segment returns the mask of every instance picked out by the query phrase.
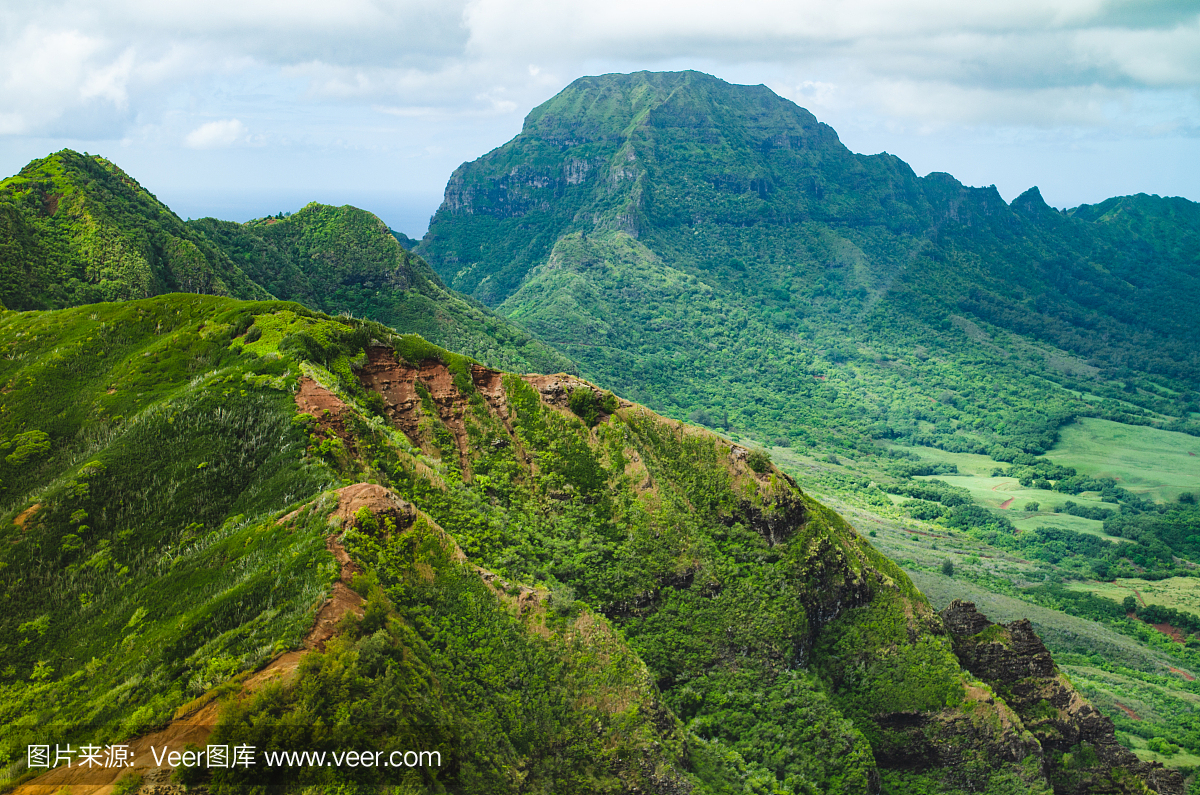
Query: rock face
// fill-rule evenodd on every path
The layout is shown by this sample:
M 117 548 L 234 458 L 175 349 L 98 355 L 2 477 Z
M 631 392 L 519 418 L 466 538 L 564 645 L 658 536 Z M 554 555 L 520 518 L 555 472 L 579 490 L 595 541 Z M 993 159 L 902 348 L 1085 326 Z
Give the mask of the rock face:
M 956 600 L 941 612 L 942 621 L 954 644 L 954 651 L 965 669 L 988 685 L 1009 705 L 1041 745 L 1046 775 L 1057 794 L 1072 795 L 1087 793 L 1141 793 L 1145 787 L 1162 795 L 1184 795 L 1182 775 L 1155 762 L 1144 762 L 1118 743 L 1112 722 L 1086 701 L 1060 671 L 1027 618 L 1000 626 L 988 620 L 972 603 Z

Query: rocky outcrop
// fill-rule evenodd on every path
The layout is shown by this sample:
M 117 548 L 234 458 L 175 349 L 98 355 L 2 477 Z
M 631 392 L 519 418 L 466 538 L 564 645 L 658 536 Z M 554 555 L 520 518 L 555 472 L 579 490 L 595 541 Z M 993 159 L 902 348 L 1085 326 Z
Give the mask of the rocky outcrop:
M 1009 705 L 1040 744 L 1045 760 L 1045 772 L 1057 794 L 1080 795 L 1084 793 L 1142 793 L 1145 787 L 1162 795 L 1184 795 L 1182 775 L 1155 762 L 1143 762 L 1117 741 L 1113 723 L 1086 700 L 1060 672 L 1051 655 L 1027 619 L 1000 625 L 989 621 L 972 603 L 956 600 L 941 612 L 942 622 L 953 640 L 955 652 L 964 668 L 988 685 Z

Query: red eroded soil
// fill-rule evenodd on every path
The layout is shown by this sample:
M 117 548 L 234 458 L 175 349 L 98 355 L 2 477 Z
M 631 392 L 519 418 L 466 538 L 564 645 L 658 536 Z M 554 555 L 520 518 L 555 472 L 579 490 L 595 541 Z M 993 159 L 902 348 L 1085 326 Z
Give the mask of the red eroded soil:
M 397 360 L 390 348 L 376 346 L 368 349 L 368 363 L 358 375 L 364 386 L 378 393 L 384 399 L 385 411 L 392 424 L 404 433 L 413 443 L 427 452 L 440 455 L 428 439 L 423 439 L 420 430 L 420 410 L 421 398 L 416 385 L 418 380 L 428 392 L 440 419 L 453 436 L 465 472 L 467 467 L 467 437 L 464 419 L 469 401 L 455 386 L 453 375 L 444 363 L 433 359 L 425 360 L 418 367 Z M 494 374 L 494 381 L 499 381 L 499 374 Z M 485 369 L 476 366 L 473 371 Z M 492 379 L 482 378 L 490 384 Z
M 300 389 L 295 398 L 295 402 L 299 411 L 314 416 L 322 429 L 337 435 L 346 445 L 347 449 L 355 451 L 353 436 L 347 430 L 345 424 L 346 413 L 349 409 L 339 397 L 310 378 L 302 377 L 300 383 Z
M 428 454 L 440 456 L 442 452 L 421 428 L 422 404 L 418 383 L 426 390 L 440 420 L 454 438 L 464 473 L 470 477 L 469 444 L 465 420 L 469 407 L 469 396 L 462 393 L 454 381 L 454 375 L 440 360 L 428 359 L 415 366 L 397 359 L 392 349 L 382 346 L 368 348 L 368 363 L 359 373 L 360 382 L 383 397 L 386 417 L 414 443 Z M 484 399 L 490 411 L 511 433 L 513 429 L 502 374 L 480 365 L 472 365 L 470 375 L 473 387 Z M 560 410 L 569 411 L 568 399 L 571 391 L 578 388 L 596 389 L 583 380 L 564 374 L 523 376 L 524 380 L 538 390 L 544 402 Z M 627 401 L 619 401 L 622 407 L 633 406 Z
M 1182 643 L 1186 642 L 1187 635 L 1180 629 L 1173 626 L 1168 623 L 1162 623 L 1158 624 L 1150 624 L 1151 627 L 1162 633 L 1167 635 L 1177 642 Z
M 1004 502 L 1000 505 L 1000 509 L 1008 509 L 1012 504 L 1015 500 L 1015 498 L 1010 498 Z
M 1125 713 L 1131 718 L 1135 720 L 1141 720 L 1140 716 L 1135 713 L 1132 709 L 1118 702 L 1113 701 L 1114 705 L 1119 709 Z
M 1181 676 L 1187 681 L 1195 681 L 1196 677 L 1193 675 L 1187 672 L 1177 668 L 1168 666 L 1170 671 L 1173 673 L 1179 674 Z
M 41 503 L 36 503 L 15 517 L 13 521 L 17 527 L 23 527 L 24 525 L 41 507 Z

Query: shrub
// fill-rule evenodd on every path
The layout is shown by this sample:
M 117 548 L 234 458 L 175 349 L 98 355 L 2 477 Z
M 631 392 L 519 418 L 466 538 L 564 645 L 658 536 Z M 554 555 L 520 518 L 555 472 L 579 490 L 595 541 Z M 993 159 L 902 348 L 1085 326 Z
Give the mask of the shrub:
M 1038 512 L 1040 509 L 1040 503 L 1035 501 L 1030 501 L 1025 503 L 1024 508 L 1025 512 Z
M 771 464 L 771 460 L 768 454 L 764 450 L 758 449 L 754 449 L 748 455 L 746 461 L 750 469 L 757 473 L 761 474 L 767 472 L 770 468 Z
M 568 399 L 568 404 L 571 410 L 590 427 L 594 427 L 598 423 L 602 412 L 611 414 L 617 410 L 618 404 L 616 397 L 610 392 L 599 393 L 588 387 L 581 386 L 570 391 Z
M 948 559 L 941 564 L 941 573 L 948 577 L 954 577 L 954 562 Z

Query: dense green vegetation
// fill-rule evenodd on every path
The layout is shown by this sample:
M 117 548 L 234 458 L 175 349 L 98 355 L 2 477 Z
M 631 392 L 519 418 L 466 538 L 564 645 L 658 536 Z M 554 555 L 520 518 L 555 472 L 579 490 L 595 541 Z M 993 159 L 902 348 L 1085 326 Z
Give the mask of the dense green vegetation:
M 975 602 L 994 621 L 1029 618 L 1074 683 L 1118 726 L 1126 743 L 1142 757 L 1185 769 L 1194 766 L 1196 682 L 1189 678 L 1200 672 L 1200 638 L 1188 639 L 1197 610 L 1198 580 L 1189 566 L 1173 561 L 1136 579 L 1096 580 L 1097 570 L 1108 566 L 1107 577 L 1136 572 L 1138 565 L 1126 555 L 1138 554 L 1129 540 L 1104 533 L 1101 520 L 1076 519 L 1087 532 L 1047 526 L 1043 523 L 1062 514 L 1036 513 L 1026 518 L 1019 509 L 985 511 L 993 526 L 953 528 L 940 519 L 916 517 L 900 496 L 896 503 L 878 498 L 872 479 L 891 489 L 886 479 L 916 471 L 918 479 L 953 479 L 958 483 L 997 481 L 987 476 L 998 465 L 992 459 L 925 448 L 920 461 L 891 459 L 882 464 L 868 458 L 828 462 L 777 448 L 773 457 L 870 535 L 872 542 L 904 568 L 936 607 L 943 607 L 956 598 Z M 1188 513 L 1191 502 L 1146 507 L 1142 513 L 1122 513 L 1116 518 L 1137 523 Z M 1146 743 L 1156 737 L 1185 749 L 1177 755 L 1151 750 Z M 1150 623 L 1170 622 L 1185 644 Z M 967 489 L 945 489 L 958 497 Z M 952 465 L 960 470 L 952 475 L 943 471 Z
M 243 355 L 229 341 L 252 324 L 253 315 L 290 305 L 242 304 L 195 295 L 48 312 L 0 315 L 0 337 L 7 354 L 0 363 L 4 395 L 0 434 L 8 454 L 0 463 L 0 505 L 5 517 L 0 561 L 6 609 L 0 619 L 0 755 L 8 764 L 51 725 L 65 743 L 85 730 L 99 743 L 121 739 L 166 722 L 178 706 L 297 643 L 310 624 L 313 601 L 326 590 L 335 569 L 323 542 L 324 525 L 301 524 L 288 534 L 274 529 L 272 515 L 334 483 L 334 474 L 322 462 L 303 456 L 308 438 L 294 423 L 290 388 L 300 373 L 294 362 Z
M 964 674 L 928 603 L 900 569 L 774 467 L 840 504 L 941 605 L 966 595 L 999 621 L 1030 615 L 1068 673 L 1140 755 L 1184 767 L 1200 763 L 1199 686 L 1200 602 L 1181 584 L 1169 602 L 1142 599 L 1136 583 L 1190 583 L 1200 551 L 1197 459 L 1196 204 L 1137 195 L 1059 214 L 1031 191 L 1011 204 L 940 174 L 919 179 L 895 157 L 851 155 L 827 126 L 763 88 L 733 87 L 699 74 L 584 78 L 531 114 L 519 138 L 456 172 L 430 234 L 417 247 L 447 279 L 550 343 L 448 289 L 406 240 L 365 211 L 316 205 L 247 224 L 180 220 L 106 160 L 61 151 L 0 185 L 0 298 L 11 310 L 56 307 L 179 290 L 294 299 L 308 306 L 187 296 L 0 317 L 0 562 L 9 609 L 0 624 L 0 755 L 15 761 L 38 725 L 60 725 L 63 739 L 117 740 L 162 724 L 187 700 L 223 689 L 300 639 L 337 570 L 324 546 L 331 487 L 360 480 L 383 484 L 425 512 L 410 528 L 364 512 L 341 539 L 359 568 L 367 613 L 302 665 L 300 678 L 227 708 L 219 736 L 275 747 L 440 748 L 452 763 L 387 782 L 375 771 L 305 770 L 289 784 L 396 784 L 412 792 L 693 790 L 697 792 L 1043 792 L 1046 784 L 1031 756 L 1013 763 L 1009 716 Z M 573 378 L 557 393 L 535 379 L 480 375 L 477 360 L 520 371 L 577 370 L 628 398 L 729 435 L 724 439 L 670 422 Z M 376 368 L 387 350 L 414 394 L 399 402 L 363 380 L 369 352 Z M 293 396 L 304 378 L 320 382 L 343 408 L 298 416 Z M 212 780 L 222 792 L 282 782 L 262 772 Z
M 209 218 L 184 222 L 109 160 L 64 150 L 30 163 L 19 174 L 0 182 L 0 306 L 16 310 L 56 308 L 180 292 L 221 295 L 247 299 L 277 298 L 298 301 L 313 309 L 379 320 L 508 370 L 546 372 L 575 371 L 573 362 L 479 304 L 447 290 L 425 262 L 407 251 L 403 240 L 374 215 L 356 208 L 311 204 L 296 213 L 239 224 Z
M 536 786 L 559 792 L 619 792 L 681 783 L 682 731 L 658 702 L 644 666 L 602 621 L 574 606 L 549 607 L 536 597 L 521 611 L 510 592 L 529 599 L 529 592 L 484 580 L 473 568 L 454 561 L 451 542 L 422 516 L 402 534 L 386 531 L 390 519 L 363 509 L 343 540 L 353 559 L 371 573 L 356 582 L 368 600 L 363 619 L 348 618 L 342 635 L 323 651 L 305 658 L 299 678 L 290 686 L 274 686 L 225 712 L 215 736 L 220 743 L 247 743 L 266 749 L 340 752 L 345 749 L 438 752 L 442 764 L 394 770 L 377 767 L 292 769 L 263 767 L 218 772 L 214 777 L 216 792 L 244 792 L 246 786 L 356 782 L 364 785 L 405 787 L 403 791 L 520 792 Z

